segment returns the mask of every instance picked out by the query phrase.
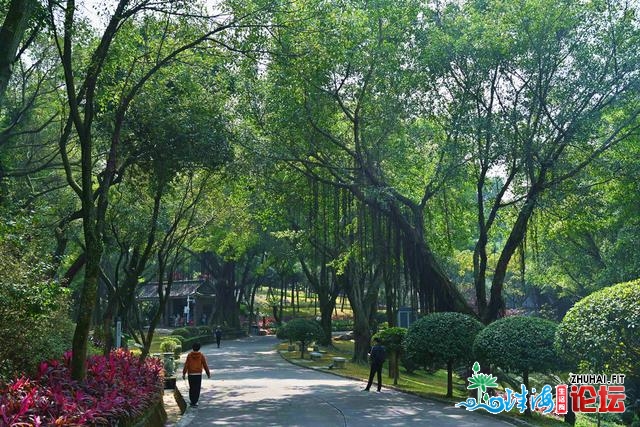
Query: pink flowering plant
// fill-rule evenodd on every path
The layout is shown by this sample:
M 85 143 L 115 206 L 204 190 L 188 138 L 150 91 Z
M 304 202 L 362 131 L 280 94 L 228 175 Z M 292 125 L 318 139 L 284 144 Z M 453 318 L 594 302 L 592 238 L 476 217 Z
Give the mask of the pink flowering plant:
M 0 427 L 9 426 L 31 426 L 54 425 L 58 426 L 81 425 L 124 425 L 137 419 L 150 409 L 161 397 L 163 390 L 163 367 L 161 361 L 153 358 L 140 362 L 138 358 L 127 351 L 117 350 L 106 356 L 93 356 L 88 359 L 86 380 L 79 382 L 71 379 L 71 372 L 69 366 L 71 353 L 66 353 L 62 362 L 54 360 L 41 363 L 35 378 L 22 377 L 0 386 Z

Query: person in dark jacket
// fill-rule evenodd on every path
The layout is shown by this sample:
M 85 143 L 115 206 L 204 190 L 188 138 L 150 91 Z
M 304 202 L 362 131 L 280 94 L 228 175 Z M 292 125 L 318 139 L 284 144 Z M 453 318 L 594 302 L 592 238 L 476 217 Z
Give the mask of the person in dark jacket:
M 222 335 L 222 330 L 221 332 L 220 326 L 218 326 L 215 331 L 215 336 L 217 347 L 218 348 L 220 348 L 220 344 Z
M 369 354 L 370 364 L 371 365 L 370 370 L 369 379 L 367 385 L 362 391 L 369 391 L 373 381 L 374 376 L 377 372 L 377 391 L 380 392 L 382 385 L 382 370 L 383 364 L 386 358 L 386 352 L 384 346 L 382 346 L 379 338 L 374 338 L 374 345 L 371 349 Z

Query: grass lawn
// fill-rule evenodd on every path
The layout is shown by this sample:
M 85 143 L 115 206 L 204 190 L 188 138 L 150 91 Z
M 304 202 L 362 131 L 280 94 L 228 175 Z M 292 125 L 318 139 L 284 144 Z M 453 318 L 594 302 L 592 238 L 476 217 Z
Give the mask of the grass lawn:
M 320 310 L 316 303 L 317 295 L 313 293 L 309 293 L 306 298 L 304 290 L 297 290 L 294 298 L 296 302 L 295 309 L 292 303 L 291 292 L 289 289 L 284 297 L 282 314 L 283 318 L 294 318 L 298 317 L 307 318 L 314 318 L 320 315 Z M 279 304 L 279 290 L 274 294 L 274 298 L 270 299 L 267 294 L 267 287 L 262 287 L 257 290 L 255 298 L 255 306 L 260 309 L 261 314 L 266 315 L 272 315 L 271 303 Z M 344 305 L 340 296 L 336 302 L 336 307 L 333 313 L 334 317 L 343 318 L 353 318 L 353 314 L 348 299 L 344 298 Z
M 423 397 L 449 401 L 453 404 L 463 401 L 467 396 L 465 381 L 454 375 L 453 398 L 446 398 L 447 380 L 447 370 L 439 370 L 433 373 L 428 373 L 422 369 L 410 374 L 401 366 L 397 389 Z M 343 376 L 367 381 L 370 367 L 366 364 L 360 364 L 351 362 L 353 351 L 353 342 L 347 341 L 334 341 L 334 347 L 320 348 L 323 355 L 321 360 L 311 360 L 309 352 L 305 352 L 305 358 L 300 360 L 300 351 L 288 351 L 288 343 L 284 342 L 278 346 L 278 350 L 282 357 L 295 364 L 311 368 L 326 370 L 333 357 L 343 357 L 347 359 L 344 369 L 331 369 L 331 372 Z M 535 413 L 530 419 L 517 412 L 512 411 L 503 415 L 527 422 L 531 425 L 542 426 L 568 426 L 560 418 L 552 416 L 545 416 Z M 583 414 L 577 414 L 576 427 L 597 427 L 597 420 L 596 416 L 587 416 Z M 603 415 L 600 426 L 605 427 L 623 427 L 611 419 Z M 383 385 L 392 385 L 393 381 L 388 375 L 388 363 L 386 363 L 383 372 Z
M 335 348 L 322 348 L 321 351 L 325 352 L 323 358 L 319 360 L 310 360 L 308 352 L 305 353 L 305 360 L 300 360 L 300 351 L 287 351 L 288 343 L 281 343 L 278 348 L 283 357 L 292 362 L 300 365 L 320 369 L 326 369 L 331 362 L 333 357 L 345 357 L 347 361 L 344 368 L 338 369 L 332 369 L 334 373 L 367 381 L 369 373 L 369 364 L 360 364 L 351 362 L 353 343 L 346 341 L 335 341 Z M 409 374 L 401 367 L 401 372 L 397 388 L 419 395 L 445 399 L 447 384 L 447 372 L 441 369 L 432 374 L 421 370 Z M 464 381 L 454 378 L 454 398 L 449 400 L 456 402 L 462 401 L 466 397 Z M 383 384 L 392 384 L 393 380 L 388 377 L 388 363 L 386 363 L 383 373 Z

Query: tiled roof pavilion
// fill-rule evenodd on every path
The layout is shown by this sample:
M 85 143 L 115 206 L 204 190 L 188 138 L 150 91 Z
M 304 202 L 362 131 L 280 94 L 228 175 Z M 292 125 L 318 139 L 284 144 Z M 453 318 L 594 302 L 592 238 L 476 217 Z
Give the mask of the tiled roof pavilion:
M 189 295 L 193 296 L 196 295 L 212 297 L 215 296 L 213 285 L 206 281 L 200 279 L 196 280 L 186 280 L 174 281 L 171 286 L 170 294 L 170 298 L 185 298 Z M 158 299 L 157 287 L 158 283 L 146 283 L 138 286 L 137 295 L 137 300 L 151 300 Z
M 215 289 L 213 285 L 210 281 L 202 279 L 184 280 L 174 281 L 171 285 L 170 294 L 163 315 L 161 322 L 162 326 L 183 326 L 185 322 L 186 312 L 184 311 L 187 304 L 187 299 L 189 296 L 189 324 L 202 325 L 207 325 L 214 308 L 215 293 Z M 136 299 L 139 302 L 150 301 L 150 302 L 159 300 L 157 289 L 158 283 L 144 283 L 137 286 Z M 180 318 L 176 324 L 176 315 Z

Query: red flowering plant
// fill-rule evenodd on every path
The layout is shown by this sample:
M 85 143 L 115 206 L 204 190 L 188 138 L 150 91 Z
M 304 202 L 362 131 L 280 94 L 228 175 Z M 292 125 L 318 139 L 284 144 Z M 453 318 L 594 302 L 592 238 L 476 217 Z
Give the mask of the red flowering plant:
M 62 362 L 54 360 L 41 363 L 34 379 L 22 377 L 0 387 L 0 427 L 8 426 L 75 425 L 118 425 L 138 418 L 151 408 L 161 397 L 163 390 L 163 366 L 159 359 L 147 359 L 141 363 L 135 355 L 123 350 L 115 350 L 107 356 L 93 356 L 88 359 L 87 375 L 85 381 L 79 382 L 72 379 L 69 365 L 71 353 L 66 353 Z

